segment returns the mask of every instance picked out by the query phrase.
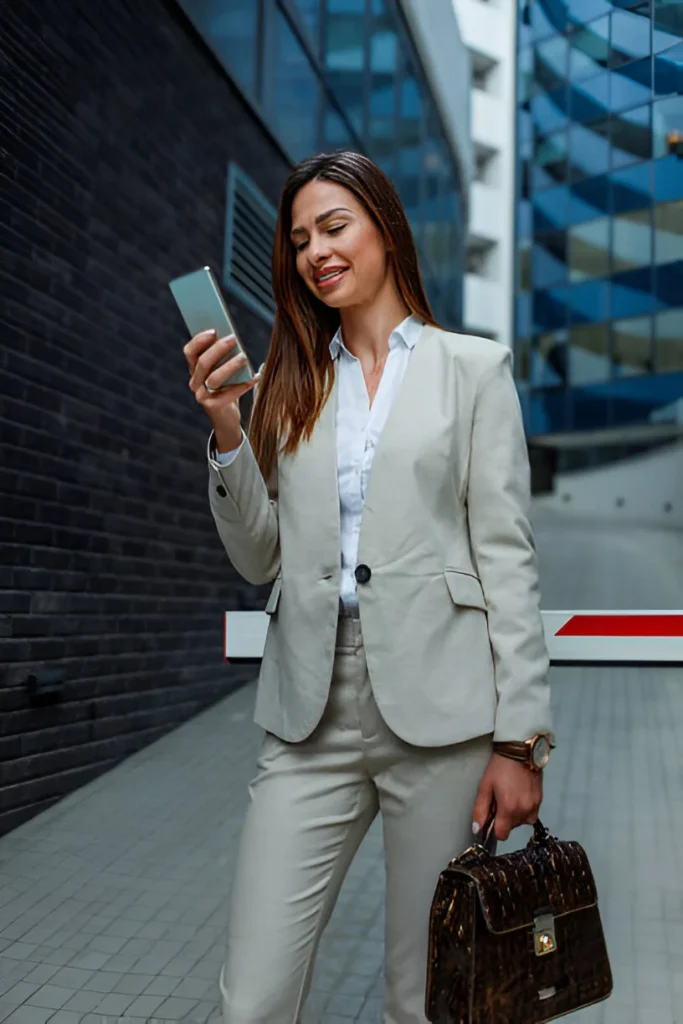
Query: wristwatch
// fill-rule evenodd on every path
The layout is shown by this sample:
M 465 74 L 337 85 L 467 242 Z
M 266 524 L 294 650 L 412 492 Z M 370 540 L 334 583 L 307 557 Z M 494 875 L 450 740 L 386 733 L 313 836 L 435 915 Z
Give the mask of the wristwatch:
M 554 746 L 547 734 L 538 734 L 525 741 L 497 741 L 493 743 L 493 752 L 520 762 L 533 772 L 541 772 L 546 766 L 550 758 L 550 753 Z

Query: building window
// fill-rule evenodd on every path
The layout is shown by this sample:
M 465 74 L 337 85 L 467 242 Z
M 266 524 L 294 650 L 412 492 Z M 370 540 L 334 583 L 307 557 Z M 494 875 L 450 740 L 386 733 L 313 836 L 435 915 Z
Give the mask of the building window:
M 278 134 L 295 160 L 299 160 L 315 151 L 317 140 L 317 111 L 319 91 L 319 81 L 299 42 L 282 12 L 278 11 L 276 19 L 275 63 L 273 68 L 272 105 L 274 124 Z
M 222 0 L 179 0 L 180 5 L 221 63 L 251 97 L 257 98 L 258 89 L 257 76 L 259 37 L 258 32 L 259 4 L 251 0 L 230 0 L 230 4 Z
M 667 310 L 657 314 L 654 319 L 655 339 L 655 369 L 660 372 L 678 372 L 683 371 L 683 306 L 682 308 Z

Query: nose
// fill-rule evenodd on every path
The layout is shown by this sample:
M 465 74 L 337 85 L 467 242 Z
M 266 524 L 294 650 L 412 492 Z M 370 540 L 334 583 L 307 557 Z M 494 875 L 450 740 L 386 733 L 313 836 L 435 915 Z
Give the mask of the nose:
M 309 261 L 314 268 L 318 265 L 323 263 L 329 257 L 331 250 L 329 240 L 323 235 L 316 235 L 310 238 L 307 253 L 308 251 Z

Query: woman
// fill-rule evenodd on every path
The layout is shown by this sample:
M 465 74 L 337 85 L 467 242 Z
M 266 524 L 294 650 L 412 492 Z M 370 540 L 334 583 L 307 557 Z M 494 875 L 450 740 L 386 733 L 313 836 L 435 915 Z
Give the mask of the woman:
M 224 547 L 237 570 L 253 585 L 274 581 L 254 718 L 266 730 L 238 856 L 229 933 L 229 956 L 221 976 L 226 1024 L 294 1024 L 308 992 L 316 949 L 353 855 L 378 811 L 382 812 L 386 867 L 385 1024 L 423 1023 L 429 910 L 438 874 L 450 858 L 469 844 L 496 801 L 495 835 L 504 840 L 514 826 L 535 821 L 542 796 L 541 774 L 550 746 L 548 664 L 539 609 L 535 553 L 527 517 L 530 472 L 508 349 L 491 341 L 446 332 L 435 324 L 422 286 L 413 239 L 397 193 L 383 172 L 361 154 L 346 152 L 309 158 L 295 168 L 284 187 L 276 230 L 273 283 L 278 312 L 246 439 L 241 430 L 238 400 L 250 385 L 218 386 L 238 361 L 211 372 L 235 341 L 199 334 L 185 347 L 193 392 L 214 425 L 209 447 L 211 506 Z

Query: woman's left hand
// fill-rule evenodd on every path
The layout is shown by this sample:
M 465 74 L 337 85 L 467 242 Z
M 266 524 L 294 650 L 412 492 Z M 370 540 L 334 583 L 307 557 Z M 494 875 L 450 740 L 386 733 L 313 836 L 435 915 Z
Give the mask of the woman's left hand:
M 496 839 L 503 841 L 507 839 L 512 829 L 522 824 L 532 824 L 536 821 L 543 794 L 542 772 L 533 772 L 522 764 L 507 757 L 494 753 L 491 757 L 481 782 L 473 811 L 473 823 L 480 827 L 474 829 L 475 834 L 482 829 L 488 817 L 492 803 L 495 799 L 496 809 L 494 832 Z

